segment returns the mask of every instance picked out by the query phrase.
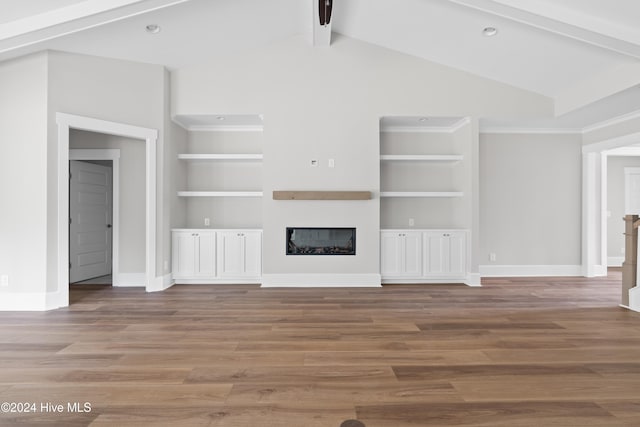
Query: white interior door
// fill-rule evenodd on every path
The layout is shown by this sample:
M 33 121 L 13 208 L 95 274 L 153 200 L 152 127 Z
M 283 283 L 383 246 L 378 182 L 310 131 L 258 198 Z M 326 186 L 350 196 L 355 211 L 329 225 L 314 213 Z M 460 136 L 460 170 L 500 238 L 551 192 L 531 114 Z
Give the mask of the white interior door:
M 625 168 L 625 215 L 640 215 L 640 168 Z
M 69 255 L 70 263 L 69 282 L 73 283 L 105 275 L 111 274 L 112 252 L 112 168 L 105 166 L 79 161 L 70 161 L 70 173 L 69 210 L 70 214 L 69 235 Z

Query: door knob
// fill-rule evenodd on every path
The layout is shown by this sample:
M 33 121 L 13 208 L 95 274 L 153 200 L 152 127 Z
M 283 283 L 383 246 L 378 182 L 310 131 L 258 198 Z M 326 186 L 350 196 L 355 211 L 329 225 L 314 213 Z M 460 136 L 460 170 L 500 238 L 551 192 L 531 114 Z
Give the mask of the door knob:
M 107 228 L 112 228 L 112 225 L 111 224 L 107 224 Z

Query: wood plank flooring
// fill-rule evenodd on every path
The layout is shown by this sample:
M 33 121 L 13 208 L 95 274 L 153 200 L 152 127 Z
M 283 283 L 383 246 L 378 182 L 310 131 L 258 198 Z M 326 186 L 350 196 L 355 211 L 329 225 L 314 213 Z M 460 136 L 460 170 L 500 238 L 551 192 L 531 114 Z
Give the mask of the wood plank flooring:
M 36 413 L 0 413 L 0 426 L 89 426 L 337 427 L 347 420 L 357 420 L 367 427 L 464 426 L 640 426 L 640 314 L 619 308 L 620 271 L 612 271 L 608 278 L 485 279 L 482 289 L 457 285 L 395 285 L 372 289 L 263 289 L 253 285 L 175 286 L 163 293 L 146 294 L 143 290 L 87 285 L 72 288 L 70 308 L 43 313 L 0 313 L 0 402 L 37 403 Z M 67 403 L 90 403 L 92 410 L 80 413 L 68 410 Z M 43 412 L 41 404 L 65 405 L 63 412 Z

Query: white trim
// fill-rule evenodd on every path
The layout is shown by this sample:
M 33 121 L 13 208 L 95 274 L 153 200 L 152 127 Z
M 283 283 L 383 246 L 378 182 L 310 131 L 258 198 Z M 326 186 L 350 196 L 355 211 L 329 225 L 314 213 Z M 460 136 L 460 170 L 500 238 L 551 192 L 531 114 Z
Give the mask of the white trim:
M 81 116 L 62 113 L 56 113 L 56 120 L 58 127 L 58 233 L 57 262 L 58 268 L 57 289 L 60 294 L 60 300 L 65 302 L 64 306 L 68 306 L 69 290 L 69 273 L 68 269 L 69 259 L 68 249 L 69 245 L 68 239 L 69 229 L 68 219 L 69 215 L 69 190 L 68 186 L 69 176 L 69 137 L 70 129 L 84 130 L 121 136 L 144 140 L 146 148 L 146 189 L 145 193 L 146 231 L 145 237 L 146 241 L 145 284 L 147 291 L 155 290 L 156 254 L 156 193 L 157 189 L 156 162 L 156 147 L 158 135 L 158 130 Z
M 119 275 L 120 256 L 119 252 L 120 244 L 120 168 L 119 164 L 120 154 L 120 149 L 69 149 L 69 160 L 112 160 L 112 228 L 112 268 L 111 272 L 113 280 L 111 286 L 120 286 L 117 279 Z
M 629 290 L 629 304 L 628 308 L 633 311 L 640 312 L 640 287 L 637 286 L 630 289 Z
M 416 198 L 446 198 L 463 197 L 465 193 L 461 192 L 427 192 L 393 191 L 383 191 L 379 193 L 381 198 L 386 197 L 393 197 Z
M 608 264 L 607 262 L 608 267 L 621 267 L 624 262 L 625 258 L 626 257 L 609 257 L 607 258 Z
M 640 174 L 640 168 L 636 167 L 624 167 L 624 189 L 625 193 L 624 197 L 625 203 L 625 209 L 624 211 L 625 215 L 633 214 L 637 215 L 639 212 L 635 211 L 634 213 L 632 209 L 631 210 L 633 195 L 630 189 L 630 184 L 629 180 L 631 179 L 631 175 L 636 175 Z
M 263 154 L 239 154 L 178 154 L 178 159 L 182 160 L 193 161 L 220 160 L 263 160 Z
M 640 146 L 631 146 L 621 147 L 614 149 L 606 151 L 607 156 L 612 157 L 636 157 L 640 156 Z
M 583 130 L 579 128 L 542 128 L 500 127 L 499 126 L 493 127 L 488 126 L 486 127 L 481 127 L 479 133 L 482 134 L 559 134 L 561 135 L 568 134 L 572 135 L 577 134 L 582 134 Z
M 412 126 L 400 126 L 386 125 L 380 127 L 380 132 L 385 133 L 454 133 L 471 122 L 470 117 L 464 117 L 459 120 L 450 126 L 445 126 L 435 127 L 426 125 Z
M 414 284 L 418 285 L 425 284 L 423 285 L 438 284 L 455 284 L 466 285 L 466 278 L 453 279 L 449 278 L 435 279 L 430 279 L 422 277 L 416 278 L 382 278 L 382 284 Z
M 549 7 L 541 2 L 529 2 L 535 5 L 528 10 L 511 6 L 490 0 L 450 0 L 452 2 L 527 25 L 615 52 L 635 58 L 640 58 L 640 47 L 635 43 L 623 38 L 606 34 L 614 24 L 612 23 L 603 28 L 602 24 L 603 20 L 587 19 L 573 14 L 571 19 L 565 21 L 570 11 L 564 12 L 559 8 L 555 8 L 552 2 Z M 594 25 L 594 21 L 600 23 L 600 25 Z M 536 8 L 535 3 L 541 3 Z
M 175 282 L 172 277 L 172 275 L 173 274 L 169 273 L 162 276 L 162 290 L 165 290 L 171 287 L 175 284 Z
M 263 192 L 259 191 L 179 191 L 177 196 L 184 197 L 263 197 Z
M 223 125 L 192 125 L 186 127 L 186 130 L 194 132 L 259 132 L 263 132 L 263 125 L 238 125 L 234 126 L 230 125 L 225 126 Z
M 13 21 L 2 25 L 4 32 L 0 35 L 0 39 L 7 45 L 0 52 L 8 52 L 68 35 L 157 10 L 182 3 L 189 0 L 102 0 L 98 1 L 85 1 Z M 148 8 L 147 4 L 154 5 Z M 6 43 L 11 38 L 11 43 Z
M 8 292 L 6 293 L 0 293 L 0 311 L 45 311 L 59 307 L 55 304 L 48 303 L 48 294 L 43 292 L 21 293 L 12 293 Z
M 263 274 L 262 281 L 262 287 L 380 287 L 382 282 L 380 274 L 302 274 Z
M 119 273 L 117 276 L 113 274 L 113 287 L 145 287 L 145 273 Z
M 451 154 L 453 155 L 380 155 L 380 161 L 412 161 L 435 162 L 456 162 L 460 161 L 464 159 L 464 155 Z
M 197 132 L 263 132 L 263 125 L 194 125 L 189 125 L 182 123 L 179 119 L 174 116 L 171 121 L 186 131 Z
M 558 276 L 582 276 L 582 265 L 480 265 L 480 275 L 483 277 L 535 277 Z
M 257 284 L 261 284 L 263 280 L 259 277 L 237 278 L 221 278 L 199 279 L 183 279 L 179 278 L 174 278 L 175 284 L 203 285 L 228 285 Z
M 587 133 L 605 128 L 611 126 L 621 124 L 627 121 L 635 119 L 640 118 L 640 109 L 635 111 L 631 112 L 609 119 L 587 126 L 582 129 L 583 133 Z
M 468 286 L 473 287 L 480 287 L 482 286 L 481 281 L 481 274 L 479 273 L 469 273 L 464 283 Z
M 607 175 L 606 177 L 607 160 L 610 150 L 615 150 L 619 148 L 637 144 L 640 142 L 640 132 L 626 135 L 582 146 L 583 160 L 582 197 L 582 253 L 583 275 L 587 277 L 606 276 L 607 272 L 606 266 L 608 262 L 606 242 L 607 226 L 607 219 L 606 210 L 607 206 L 606 193 Z
M 640 143 L 640 132 L 633 133 L 594 143 L 582 146 L 582 153 L 599 153 L 606 150 L 609 150 L 636 144 Z

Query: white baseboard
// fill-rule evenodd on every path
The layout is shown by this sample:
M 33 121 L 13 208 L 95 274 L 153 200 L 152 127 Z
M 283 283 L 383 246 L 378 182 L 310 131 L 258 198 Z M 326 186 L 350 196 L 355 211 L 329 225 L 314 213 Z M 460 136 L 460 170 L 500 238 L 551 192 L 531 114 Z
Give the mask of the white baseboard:
M 625 258 L 626 257 L 608 257 L 607 264 L 608 262 L 608 267 L 621 267 L 624 262 Z
M 112 286 L 117 287 L 145 287 L 145 281 L 146 277 L 145 273 L 120 273 L 113 278 L 113 282 Z
M 481 274 L 479 273 L 469 273 L 466 280 L 464 282 L 467 286 L 474 287 L 480 287 L 482 286 L 481 281 Z
M 556 276 L 582 276 L 582 265 L 481 265 L 479 268 L 481 277 L 533 277 Z
M 155 277 L 150 285 L 146 290 L 148 292 L 160 292 L 165 290 L 169 288 L 175 284 L 173 280 L 171 273 L 161 276 Z
M 0 311 L 45 311 L 51 308 L 47 305 L 47 292 L 30 292 L 28 293 L 0 293 Z M 58 308 L 56 307 L 50 307 L 53 308 Z
M 262 278 L 262 287 L 380 287 L 382 282 L 380 274 L 264 274 Z
M 629 290 L 629 304 L 628 308 L 633 311 L 640 312 L 640 286 L 636 286 L 630 289 Z
M 221 278 L 209 279 L 175 278 L 175 284 L 208 285 L 233 285 L 256 284 L 262 284 L 262 278 L 243 278 L 235 279 L 229 278 L 219 279 Z

